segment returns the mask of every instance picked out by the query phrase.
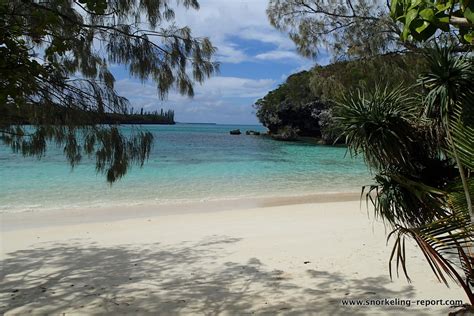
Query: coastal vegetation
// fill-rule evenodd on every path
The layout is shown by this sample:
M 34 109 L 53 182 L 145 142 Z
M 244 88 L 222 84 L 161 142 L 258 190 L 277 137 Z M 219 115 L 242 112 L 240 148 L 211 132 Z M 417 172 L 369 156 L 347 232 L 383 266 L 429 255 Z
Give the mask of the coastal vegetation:
M 411 51 L 416 43 L 402 41 L 400 37 L 401 31 L 400 25 L 390 17 L 389 9 L 384 2 L 356 0 L 336 1 L 294 0 L 270 0 L 267 11 L 271 24 L 283 32 L 287 32 L 290 38 L 295 44 L 299 52 L 304 56 L 317 57 L 325 50 L 330 51 L 334 61 L 366 58 L 391 53 Z
M 390 14 L 394 21 L 398 21 L 402 23 L 403 27 L 400 39 L 405 41 L 411 38 L 419 41 L 423 41 L 428 39 L 435 35 L 437 31 L 446 32 L 451 32 L 457 35 L 457 38 L 463 46 L 463 50 L 469 50 L 474 41 L 474 32 L 473 28 L 474 22 L 474 2 L 463 0 L 452 0 L 438 3 L 434 1 L 418 1 L 414 2 L 403 0 L 392 0 L 390 4 Z
M 419 51 L 428 39 L 437 41 L 448 40 L 456 44 L 456 50 L 471 50 L 473 41 L 472 28 L 474 21 L 474 3 L 466 0 L 439 1 L 429 0 L 423 1 L 395 0 L 384 2 L 357 0 L 336 1 L 331 2 L 312 0 L 270 0 L 267 11 L 268 17 L 274 27 L 288 34 L 289 38 L 294 42 L 299 52 L 304 56 L 316 57 L 325 52 L 329 52 L 333 56 L 333 61 L 362 59 L 370 57 Z
M 452 1 L 448 2 L 391 0 L 391 9 L 362 1 L 352 1 L 322 4 L 317 1 L 276 1 L 270 1 L 268 13 L 271 21 L 277 28 L 288 31 L 302 54 L 317 56 L 322 42 L 334 51 L 335 55 L 356 63 L 369 57 L 409 51 L 416 56 L 423 56 L 421 66 L 410 80 L 392 81 L 386 80 L 345 90 L 346 85 L 342 84 L 343 96 L 332 108 L 334 123 L 353 155 L 362 155 L 375 176 L 373 185 L 362 188 L 368 202 L 373 205 L 376 215 L 392 228 L 387 238 L 395 238 L 390 260 L 390 274 L 395 260 L 397 272 L 400 267 L 409 280 L 405 238 L 411 238 L 416 242 L 436 277 L 447 285 L 449 277 L 462 287 L 472 307 L 474 303 L 474 257 L 473 248 L 474 216 L 472 204 L 474 188 L 474 85 L 474 59 L 472 55 L 474 24 L 472 1 Z
M 170 110 L 164 111 L 162 108 L 160 112 L 156 111 L 144 111 L 142 107 L 139 111 L 135 112 L 133 106 L 128 113 L 113 113 L 109 112 L 99 113 L 94 116 L 89 115 L 89 113 L 76 109 L 68 111 L 68 115 L 73 115 L 77 117 L 84 116 L 84 120 L 89 118 L 89 122 L 85 121 L 83 122 L 90 125 L 99 124 L 166 124 L 170 125 L 175 124 L 174 117 L 174 111 Z M 46 116 L 55 116 L 56 118 L 55 124 L 63 125 L 67 124 L 63 109 L 54 108 L 50 109 L 50 112 L 45 113 L 32 104 L 25 104 L 24 106 L 20 107 L 9 105 L 2 107 L 2 114 L 9 119 L 9 124 L 19 126 L 26 125 L 31 126 Z M 8 136 L 4 134 L 5 140 Z
M 352 154 L 357 155 L 361 154 L 375 174 L 375 184 L 367 188 L 366 199 L 372 202 L 377 217 L 381 218 L 394 229 L 388 237 L 396 237 L 391 259 L 396 260 L 397 268 L 401 267 L 407 276 L 407 259 L 405 255 L 405 238 L 414 238 L 438 279 L 448 284 L 446 274 L 463 287 L 470 302 L 474 304 L 474 297 L 471 286 L 474 280 L 474 269 L 471 245 L 474 230 L 469 205 L 474 186 L 474 180 L 468 175 L 473 171 L 474 141 L 473 99 L 474 61 L 469 55 L 455 55 L 450 47 L 426 49 L 425 56 L 429 67 L 420 77 L 419 84 L 425 88 L 422 95 L 412 95 L 409 90 L 398 87 L 378 86 L 372 91 L 359 90 L 347 96 L 336 108 L 336 122 L 341 129 Z
M 256 101 L 255 105 L 257 117 L 264 126 L 268 128 L 271 135 L 277 139 L 289 140 L 301 137 L 313 137 L 320 138 L 324 144 L 332 145 L 337 139 L 340 132 L 334 124 L 333 115 L 333 109 L 335 104 L 351 91 L 371 87 L 378 84 L 413 86 L 425 63 L 419 54 L 390 54 L 351 61 L 342 61 L 325 66 L 315 66 L 310 70 L 291 75 L 285 82 L 262 98 Z
M 281 85 L 275 90 L 270 92 L 264 97 L 255 102 L 256 114 L 262 124 L 268 128 L 270 134 L 275 137 L 289 140 L 299 136 L 312 136 L 321 134 L 321 128 L 318 123 L 318 115 L 327 108 L 326 104 L 315 98 L 308 83 L 311 75 L 310 72 L 306 71 L 290 76 L 285 83 Z
M 175 13 L 172 5 L 177 4 L 189 9 L 199 9 L 199 3 L 195 0 L 173 1 L 169 0 L 133 1 L 80 0 L 69 1 L 57 0 L 39 2 L 31 0 L 6 1 L 0 0 L 0 139 L 14 151 L 24 155 L 42 157 L 50 142 L 63 146 L 65 155 L 71 166 L 76 165 L 84 155 L 95 157 L 97 171 L 106 174 L 107 180 L 111 183 L 122 177 L 132 164 L 142 165 L 149 155 L 153 140 L 152 134 L 136 128 L 131 135 L 123 135 L 115 124 L 101 124 L 104 114 L 116 117 L 129 113 L 130 102 L 115 91 L 115 78 L 108 68 L 111 64 L 127 69 L 130 76 L 143 82 L 149 80 L 155 83 L 159 96 L 164 97 L 171 88 L 175 88 L 182 94 L 190 96 L 194 95 L 193 84 L 202 82 L 218 70 L 218 65 L 212 60 L 215 50 L 208 38 L 194 38 L 189 27 L 179 27 L 174 23 Z M 27 128 L 16 123 L 10 115 L 10 107 L 15 107 L 31 125 Z
M 162 108 L 159 112 L 158 110 L 152 111 L 144 111 L 142 107 L 139 112 L 134 112 L 133 107 L 129 113 L 121 114 L 123 113 L 105 113 L 101 120 L 101 124 L 140 124 L 138 125 L 150 124 L 175 125 L 174 114 L 174 110 L 170 110 L 164 111 Z

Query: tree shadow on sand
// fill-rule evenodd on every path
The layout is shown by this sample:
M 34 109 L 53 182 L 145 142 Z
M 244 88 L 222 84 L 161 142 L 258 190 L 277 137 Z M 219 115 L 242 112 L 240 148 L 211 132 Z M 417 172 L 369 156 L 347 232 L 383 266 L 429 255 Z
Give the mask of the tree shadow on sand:
M 280 313 L 294 315 L 308 314 L 337 315 L 345 314 L 356 315 L 376 314 L 387 309 L 382 306 L 358 307 L 342 306 L 341 299 L 400 298 L 408 299 L 414 296 L 414 288 L 407 286 L 399 292 L 388 289 L 390 281 L 387 277 L 362 278 L 324 271 L 308 270 L 303 264 L 302 268 L 308 279 L 304 286 L 298 285 L 292 277 L 284 271 L 276 270 L 254 257 L 243 263 L 231 262 L 224 260 L 229 254 L 225 248 L 227 244 L 237 244 L 240 239 L 223 236 L 211 236 L 198 242 L 186 242 L 171 246 L 158 243 L 153 243 L 145 246 L 125 245 L 118 247 L 105 247 L 79 240 L 63 243 L 39 243 L 35 249 L 16 251 L 1 262 L 0 313 L 24 314 L 29 312 L 45 314 L 75 313 L 128 314 L 149 314 L 174 315 L 182 314 L 211 315 L 227 314 L 234 315 Z M 391 309 L 394 315 L 411 309 Z M 423 315 L 418 309 L 416 315 Z

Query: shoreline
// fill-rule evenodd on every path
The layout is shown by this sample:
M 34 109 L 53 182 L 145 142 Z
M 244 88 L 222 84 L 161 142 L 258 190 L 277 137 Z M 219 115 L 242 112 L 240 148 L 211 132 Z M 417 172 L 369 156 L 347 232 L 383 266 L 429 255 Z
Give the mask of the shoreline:
M 264 208 L 293 205 L 336 202 L 359 201 L 360 197 L 360 192 L 323 192 L 307 195 L 295 195 L 279 197 L 278 196 L 266 197 L 223 199 L 210 200 L 180 203 L 161 204 L 147 203 L 136 205 L 126 205 L 93 207 L 88 207 L 37 210 L 16 212 L 4 212 L 0 213 L 0 231 L 4 232 L 13 230 L 76 224 L 102 222 L 111 222 L 129 219 L 159 216 L 166 216 L 178 214 L 199 213 L 208 213 L 228 211 L 256 208 Z
M 78 214 L 72 217 L 65 212 L 52 216 L 25 214 L 23 226 L 2 232 L 1 262 L 3 279 L 0 288 L 0 314 L 10 315 L 27 314 L 61 314 L 68 315 L 87 314 L 240 315 L 244 314 L 347 315 L 423 315 L 446 314 L 454 309 L 445 306 L 345 306 L 341 300 L 382 300 L 386 299 L 419 300 L 466 300 L 461 290 L 455 286 L 447 288 L 436 280 L 423 256 L 412 243 L 407 243 L 408 267 L 412 283 L 408 283 L 403 275 L 390 281 L 388 267 L 391 245 L 386 245 L 386 230 L 383 224 L 369 216 L 358 200 L 332 202 L 326 197 L 318 202 L 275 206 L 269 204 L 226 211 L 216 206 L 215 210 L 201 211 L 192 209 L 187 212 L 141 213 L 131 207 L 128 211 L 131 216 L 122 218 L 116 213 L 95 212 Z M 280 204 L 286 201 L 271 201 Z
M 279 205 L 308 203 L 324 201 L 337 201 L 339 194 L 344 200 L 348 200 L 346 196 L 351 196 L 350 199 L 355 199 L 360 197 L 360 190 L 355 190 L 352 188 L 348 189 L 335 191 L 305 191 L 300 193 L 292 192 L 281 195 L 274 193 L 268 194 L 248 195 L 221 196 L 198 198 L 195 197 L 186 199 L 165 198 L 153 199 L 149 197 L 142 199 L 135 199 L 128 201 L 122 201 L 116 202 L 110 201 L 92 202 L 81 204 L 77 204 L 69 206 L 63 205 L 63 201 L 54 206 L 49 205 L 45 206 L 40 204 L 33 206 L 22 208 L 18 208 L 12 205 L 10 210 L 7 205 L 0 209 L 0 214 L 29 213 L 41 213 L 57 211 L 118 208 L 157 208 L 161 209 L 166 208 L 184 208 L 188 205 L 200 205 L 206 203 L 214 204 L 219 203 L 224 206 L 236 202 L 241 202 L 248 206 L 265 206 L 267 202 L 275 206 Z

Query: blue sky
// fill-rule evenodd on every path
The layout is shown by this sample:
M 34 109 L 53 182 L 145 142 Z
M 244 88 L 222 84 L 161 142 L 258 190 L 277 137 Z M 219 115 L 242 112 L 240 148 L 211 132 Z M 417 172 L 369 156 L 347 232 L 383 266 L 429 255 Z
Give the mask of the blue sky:
M 117 80 L 116 87 L 118 92 L 130 100 L 134 108 L 138 109 L 142 107 L 148 110 L 163 108 L 174 109 L 177 122 L 211 122 L 227 124 L 258 124 L 252 105 L 255 101 L 280 84 L 292 73 L 309 68 L 316 63 L 323 64 L 328 63 L 328 55 L 323 55 L 316 61 L 301 57 L 296 53 L 294 45 L 286 35 L 274 29 L 268 21 L 266 14 L 267 0 L 199 0 L 201 7 L 199 11 L 187 11 L 179 7 L 176 12 L 176 23 L 180 26 L 190 26 L 194 37 L 209 37 L 218 50 L 215 59 L 221 63 L 221 72 L 201 85 L 195 85 L 195 97 L 191 99 L 171 91 L 166 101 L 160 100 L 152 83 L 143 84 L 128 77 L 127 72 L 117 66 L 112 68 Z

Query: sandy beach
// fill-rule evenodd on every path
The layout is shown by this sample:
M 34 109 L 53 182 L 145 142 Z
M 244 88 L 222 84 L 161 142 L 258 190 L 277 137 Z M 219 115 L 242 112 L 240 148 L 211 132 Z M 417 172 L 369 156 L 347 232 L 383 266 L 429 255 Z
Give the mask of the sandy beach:
M 357 198 L 341 197 L 341 199 L 304 200 L 302 204 L 278 201 L 257 204 L 233 202 L 225 207 L 218 203 L 211 207 L 205 204 L 179 211 L 173 209 L 158 211 L 151 209 L 101 210 L 80 210 L 2 214 L 1 253 L 1 289 L 0 312 L 7 315 L 42 314 L 67 315 L 95 314 L 215 315 L 277 314 L 292 315 L 398 315 L 402 312 L 411 315 L 431 315 L 446 314 L 454 309 L 444 306 L 415 305 L 416 300 L 434 300 L 467 299 L 454 284 L 450 289 L 438 282 L 416 247 L 408 247 L 408 265 L 412 283 L 408 283 L 403 276 L 390 280 L 388 267 L 391 245 L 386 246 L 384 225 L 374 219 Z M 411 300 L 411 306 L 345 306 L 341 300 Z

